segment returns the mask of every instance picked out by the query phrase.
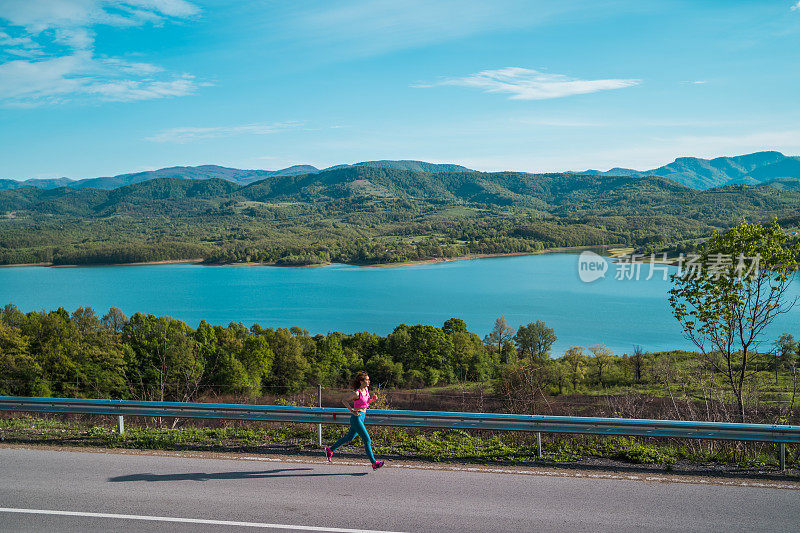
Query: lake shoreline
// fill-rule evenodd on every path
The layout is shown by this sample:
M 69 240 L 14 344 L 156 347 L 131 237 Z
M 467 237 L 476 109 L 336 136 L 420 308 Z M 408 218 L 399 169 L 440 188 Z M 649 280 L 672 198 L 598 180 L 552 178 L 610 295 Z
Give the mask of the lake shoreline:
M 25 267 L 39 266 L 43 267 L 62 268 L 116 266 L 144 266 L 178 264 L 192 264 L 206 266 L 229 267 L 266 266 L 285 268 L 315 268 L 339 264 L 369 268 L 389 268 L 449 262 L 476 259 L 513 257 L 553 253 L 576 252 L 590 250 L 607 250 L 622 247 L 620 244 L 566 247 L 558 247 L 529 252 L 498 253 L 490 254 L 472 254 L 448 258 L 432 258 L 394 263 L 377 263 L 369 264 L 347 263 L 333 263 L 329 262 L 304 265 L 284 265 L 273 262 L 210 263 L 205 263 L 203 258 L 123 263 L 55 264 L 49 262 L 27 263 L 0 265 L 0 268 Z
M 390 263 L 355 265 L 370 268 L 387 268 L 431 264 L 466 260 L 477 259 L 511 257 L 548 254 L 553 253 L 576 252 L 581 251 L 603 249 L 607 250 L 621 245 L 613 244 L 611 245 L 583 246 L 573 247 L 561 247 L 551 248 L 530 252 L 497 253 L 493 254 L 473 254 L 449 258 L 434 258 L 398 263 Z

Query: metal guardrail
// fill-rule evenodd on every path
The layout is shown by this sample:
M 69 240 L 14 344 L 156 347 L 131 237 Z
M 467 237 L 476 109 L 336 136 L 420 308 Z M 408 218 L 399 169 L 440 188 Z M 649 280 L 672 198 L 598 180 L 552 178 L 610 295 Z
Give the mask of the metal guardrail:
M 800 443 L 800 426 L 641 419 L 630 419 L 454 412 L 391 410 L 370 409 L 366 422 L 371 425 L 493 430 L 504 430 L 559 433 L 691 438 L 771 442 L 780 444 L 781 468 L 785 466 L 785 443 Z M 0 411 L 13 411 L 109 415 L 119 417 L 120 431 L 124 431 L 122 416 L 174 417 L 311 423 L 316 424 L 348 424 L 350 412 L 343 408 L 337 408 L 167 402 L 154 402 L 121 400 L 0 397 Z

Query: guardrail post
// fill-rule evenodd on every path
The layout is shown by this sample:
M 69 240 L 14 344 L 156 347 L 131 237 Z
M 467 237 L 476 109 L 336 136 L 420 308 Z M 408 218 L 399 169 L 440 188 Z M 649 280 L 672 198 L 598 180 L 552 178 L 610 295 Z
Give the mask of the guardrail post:
M 538 458 L 543 458 L 542 447 L 541 432 L 537 432 L 537 448 Z
M 318 422 L 317 427 L 318 446 L 322 447 L 322 424 Z M 318 405 L 321 409 L 322 405 L 322 387 L 320 383 L 318 386 Z
M 786 444 L 782 442 L 779 445 L 779 464 L 781 471 L 785 471 L 786 467 Z
M 118 422 L 119 434 L 122 435 L 124 434 L 124 418 L 121 414 L 117 416 Z

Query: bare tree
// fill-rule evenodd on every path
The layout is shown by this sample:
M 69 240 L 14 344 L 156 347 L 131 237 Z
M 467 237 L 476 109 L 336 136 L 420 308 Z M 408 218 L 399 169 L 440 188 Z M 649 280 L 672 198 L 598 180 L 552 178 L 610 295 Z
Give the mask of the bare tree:
M 670 291 L 670 303 L 686 337 L 697 346 L 705 360 L 718 372 L 723 374 L 737 405 L 740 421 L 744 422 L 746 417 L 744 399 L 745 382 L 753 375 L 751 357 L 757 353 L 765 330 L 779 314 L 787 312 L 796 301 L 788 297 L 787 290 L 797 268 L 798 245 L 789 245 L 789 235 L 775 222 L 770 226 L 743 222 L 723 233 L 715 233 L 697 258 L 672 277 L 673 287 Z
M 641 346 L 635 344 L 633 354 L 630 359 L 631 360 L 634 371 L 635 378 L 637 383 L 641 383 L 644 364 L 644 353 Z

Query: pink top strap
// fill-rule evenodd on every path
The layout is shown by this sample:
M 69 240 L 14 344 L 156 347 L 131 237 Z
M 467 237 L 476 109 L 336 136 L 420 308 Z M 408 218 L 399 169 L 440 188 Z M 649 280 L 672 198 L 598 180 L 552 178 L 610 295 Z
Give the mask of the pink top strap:
M 358 399 L 355 400 L 354 405 L 354 409 L 358 410 L 367 408 L 370 402 L 370 394 L 367 388 L 363 394 L 360 389 L 356 391 L 358 395 Z

